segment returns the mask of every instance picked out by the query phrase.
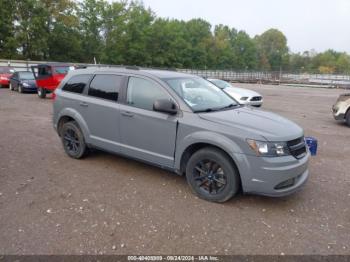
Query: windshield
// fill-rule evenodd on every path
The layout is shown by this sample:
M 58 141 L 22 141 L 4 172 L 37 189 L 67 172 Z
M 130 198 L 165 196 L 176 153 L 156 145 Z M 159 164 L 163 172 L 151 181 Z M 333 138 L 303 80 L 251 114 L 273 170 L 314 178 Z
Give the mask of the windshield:
M 34 80 L 34 76 L 32 72 L 21 72 L 19 73 L 20 79 L 25 80 Z
M 238 105 L 238 103 L 217 87 L 208 81 L 198 77 L 187 77 L 185 78 L 162 79 L 188 104 L 194 112 L 207 112 L 220 110 L 236 106 Z
M 233 87 L 227 82 L 222 80 L 216 79 L 210 79 L 209 81 L 211 82 L 220 88 L 223 89 L 230 87 Z

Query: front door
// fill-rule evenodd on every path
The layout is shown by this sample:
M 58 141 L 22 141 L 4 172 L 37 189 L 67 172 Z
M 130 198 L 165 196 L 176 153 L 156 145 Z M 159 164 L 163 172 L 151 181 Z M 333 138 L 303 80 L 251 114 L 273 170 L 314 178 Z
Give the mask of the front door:
M 121 149 L 123 153 L 132 157 L 151 162 L 162 166 L 173 167 L 174 163 L 174 158 L 178 117 L 173 115 L 153 111 L 153 104 L 156 99 L 171 99 L 170 94 L 161 86 L 152 80 L 139 77 L 130 77 L 128 82 L 127 91 L 126 104 L 120 106 Z

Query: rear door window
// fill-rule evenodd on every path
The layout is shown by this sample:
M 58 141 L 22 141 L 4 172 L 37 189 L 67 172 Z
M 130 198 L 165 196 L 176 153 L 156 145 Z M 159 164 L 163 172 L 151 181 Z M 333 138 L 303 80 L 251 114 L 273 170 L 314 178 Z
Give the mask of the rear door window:
M 62 89 L 62 90 L 66 91 L 80 94 L 83 93 L 85 87 L 88 83 L 92 76 L 93 75 L 78 75 L 70 78 L 67 83 L 66 83 Z
M 113 101 L 118 101 L 119 93 L 122 86 L 124 82 L 125 77 L 124 76 L 114 75 L 104 74 L 106 75 L 96 75 L 92 81 L 91 81 L 88 93 L 89 96 L 97 97 L 100 98 Z

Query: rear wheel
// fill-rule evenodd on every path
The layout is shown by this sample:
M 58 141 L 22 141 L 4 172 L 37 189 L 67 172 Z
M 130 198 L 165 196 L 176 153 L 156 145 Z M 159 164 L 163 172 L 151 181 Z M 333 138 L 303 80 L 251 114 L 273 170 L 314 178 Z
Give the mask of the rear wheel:
M 225 202 L 235 195 L 239 189 L 239 175 L 231 159 L 223 152 L 219 149 L 208 147 L 209 148 L 204 148 L 194 153 L 189 160 L 186 167 L 186 175 L 188 183 L 193 191 L 195 193 L 201 198 L 209 201 L 220 202 Z
M 41 98 L 43 99 L 46 98 L 46 89 L 39 87 L 37 89 L 37 93 L 40 99 Z
M 86 146 L 83 134 L 78 125 L 75 121 L 64 123 L 60 131 L 61 138 L 63 146 L 65 151 L 68 155 L 69 156 L 73 158 L 78 159 L 82 158 L 87 152 L 87 146 Z
M 347 112 L 346 116 L 345 120 L 346 118 L 346 122 L 349 127 L 350 127 L 350 108 Z

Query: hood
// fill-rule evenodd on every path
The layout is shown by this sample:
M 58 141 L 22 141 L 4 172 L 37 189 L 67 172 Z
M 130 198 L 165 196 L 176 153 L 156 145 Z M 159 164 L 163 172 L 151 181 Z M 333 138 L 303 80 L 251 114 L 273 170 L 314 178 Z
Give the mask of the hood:
M 347 93 L 339 95 L 338 100 L 337 98 L 337 102 L 344 101 L 345 101 L 349 99 L 350 99 L 350 93 Z
M 227 126 L 232 127 L 236 130 L 241 130 L 247 138 L 258 139 L 263 139 L 269 141 L 289 141 L 303 136 L 303 131 L 301 127 L 289 120 L 274 113 L 258 109 L 247 107 L 241 107 L 241 108 L 230 110 L 199 114 L 199 117 L 208 121 L 209 121 Z M 256 136 L 254 137 L 248 137 L 250 136 Z
M 261 96 L 260 94 L 254 91 L 248 89 L 233 87 L 228 87 L 230 88 L 225 88 L 224 91 L 230 95 L 234 96 L 235 95 L 239 95 L 241 97 L 245 97 Z

